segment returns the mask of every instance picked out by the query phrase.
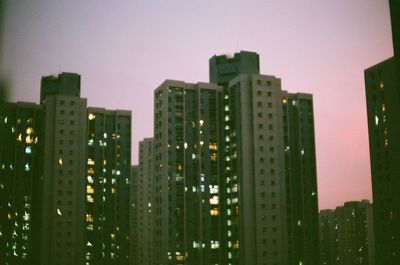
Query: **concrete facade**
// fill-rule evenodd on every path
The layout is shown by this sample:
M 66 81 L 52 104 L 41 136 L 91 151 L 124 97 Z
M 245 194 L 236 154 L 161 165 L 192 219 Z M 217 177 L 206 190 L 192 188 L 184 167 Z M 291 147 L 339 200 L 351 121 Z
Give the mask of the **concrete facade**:
M 154 143 L 153 138 L 146 138 L 139 142 L 139 165 L 137 166 L 132 185 L 135 187 L 135 191 L 132 195 L 133 207 L 133 212 L 132 216 L 135 224 L 132 228 L 133 237 L 131 241 L 134 241 L 135 247 L 133 256 L 131 258 L 131 264 L 153 265 L 153 256 L 154 252 L 153 247 L 153 220 L 154 216 L 152 209 L 153 203 L 154 188 L 153 184 L 154 158 L 153 149 L 154 151 Z
M 222 88 L 215 85 L 204 83 L 190 84 L 180 81 L 167 80 L 158 87 L 155 92 L 155 111 L 154 154 L 155 158 L 154 187 L 154 204 L 152 208 L 154 212 L 154 243 L 155 259 L 154 264 L 223 264 L 221 258 L 221 226 L 220 211 L 219 184 L 221 180 L 219 172 L 220 124 L 221 115 L 217 106 L 221 96 Z
M 48 80 L 51 85 L 61 80 L 56 77 L 42 77 L 41 97 L 45 112 L 45 123 L 46 129 L 45 133 L 43 187 L 42 232 L 41 240 L 42 244 L 41 255 L 41 263 L 45 265 L 50 264 L 68 265 L 84 263 L 84 247 L 85 183 L 84 179 L 86 154 L 86 122 L 87 110 L 86 99 L 81 99 L 79 93 L 74 95 L 68 94 L 64 95 L 62 90 L 46 95 Z M 80 91 L 76 86 L 75 91 Z

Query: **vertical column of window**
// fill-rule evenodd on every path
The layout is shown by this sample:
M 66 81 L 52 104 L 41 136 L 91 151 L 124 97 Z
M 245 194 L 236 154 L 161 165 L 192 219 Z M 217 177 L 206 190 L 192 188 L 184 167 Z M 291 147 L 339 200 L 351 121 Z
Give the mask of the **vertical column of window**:
M 209 168 L 208 172 L 209 178 L 208 188 L 210 205 L 209 209 L 210 221 L 210 228 L 208 231 L 210 238 L 210 260 L 211 264 L 220 264 L 220 228 L 219 224 L 220 220 L 221 204 L 221 200 L 219 186 L 218 156 L 218 102 L 217 89 L 212 90 L 208 90 L 208 99 L 205 106 L 208 111 L 208 124 L 206 124 L 206 129 L 208 136 L 208 141 L 205 141 L 205 145 L 207 160 L 209 164 Z
M 180 262 L 184 261 L 186 257 L 185 232 L 185 203 L 184 205 L 185 197 L 184 170 L 184 92 L 185 94 L 184 88 L 175 87 L 174 90 L 173 106 L 175 114 L 173 118 L 174 124 L 174 140 L 173 140 L 175 148 L 173 155 L 174 165 L 172 173 L 170 176 L 172 180 L 171 181 L 174 191 L 172 195 L 174 198 L 173 205 L 175 206 L 170 208 L 175 220 L 175 256 L 176 262 Z
M 238 148 L 240 136 L 237 134 L 240 130 L 240 124 L 236 123 L 241 120 L 240 89 L 240 82 L 228 89 L 224 96 L 225 104 L 225 109 L 224 118 L 226 135 L 224 139 L 223 139 L 226 150 L 224 159 L 226 164 L 225 169 L 227 174 L 225 179 L 226 187 L 225 191 L 226 195 L 226 223 L 224 224 L 227 228 L 226 234 L 227 238 L 226 247 L 227 245 L 227 254 L 228 263 L 234 264 L 240 260 L 239 240 L 240 236 L 240 227 L 239 218 L 240 214 L 239 203 L 239 178 L 238 163 L 240 163 L 238 155 Z

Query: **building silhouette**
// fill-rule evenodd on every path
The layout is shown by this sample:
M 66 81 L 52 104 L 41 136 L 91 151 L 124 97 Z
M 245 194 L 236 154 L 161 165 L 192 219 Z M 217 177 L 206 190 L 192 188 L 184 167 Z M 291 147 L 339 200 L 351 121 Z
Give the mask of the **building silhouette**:
M 220 217 L 220 207 L 221 199 L 219 198 L 220 170 L 218 162 L 220 158 L 218 153 L 221 140 L 219 127 L 222 116 L 218 107 L 221 96 L 222 88 L 216 85 L 204 83 L 191 84 L 180 81 L 165 80 L 155 91 L 154 148 L 154 175 L 153 184 L 155 188 L 152 209 L 154 213 L 154 245 L 155 259 L 154 264 L 222 264 L 220 227 L 230 224 L 222 224 Z
M 153 138 L 146 138 L 139 142 L 139 165 L 135 167 L 132 177 L 132 189 L 131 198 L 132 202 L 131 219 L 133 223 L 131 231 L 131 244 L 134 245 L 132 249 L 133 253 L 130 258 L 130 264 L 135 265 L 133 264 L 153 265 L 153 255 L 154 251 L 153 246 L 153 212 L 152 210 L 154 190 L 153 181 L 154 163 L 153 165 L 154 157 L 153 153 L 154 147 L 154 142 Z
M 319 215 L 320 229 L 320 265 L 337 265 L 337 235 L 336 216 L 334 210 L 327 209 L 325 210 L 321 210 Z
M 367 107 L 369 140 L 372 184 L 374 207 L 374 226 L 376 253 L 376 260 L 382 264 L 400 264 L 400 180 L 398 177 L 400 170 L 400 165 L 399 161 L 400 153 L 400 84 L 399 80 L 400 68 L 400 35 L 399 14 L 400 10 L 398 1 L 389 1 L 391 12 L 393 40 L 394 56 L 369 68 L 364 71 L 365 84 Z
M 374 265 L 374 243 L 373 228 L 372 205 L 366 200 L 359 202 L 346 202 L 343 206 L 337 207 L 335 211 L 337 230 L 337 264 L 342 265 L 360 264 L 365 265 Z
M 357 201 L 345 202 L 343 206 L 336 207 L 336 210 L 322 210 L 320 213 L 320 233 L 321 265 L 335 264 L 340 265 L 351 265 L 355 264 L 366 265 L 375 265 L 375 249 L 373 227 L 373 221 L 372 204 L 367 200 Z M 378 260 L 376 264 L 380 264 Z
M 0 227 L 0 260 L 6 264 L 35 264 L 39 261 L 40 247 L 36 240 L 40 235 L 41 228 L 42 186 L 43 164 L 42 164 L 44 141 L 44 114 L 40 106 L 34 103 L 19 102 L 15 103 L 8 103 L 1 106 L 0 113 Z
M 86 99 L 80 97 L 80 75 L 71 73 L 63 73 L 57 76 L 42 77 L 41 86 L 40 104 L 30 103 L 7 103 L 0 113 L 2 123 L 0 128 L 5 137 L 1 139 L 0 165 L 2 165 L 0 185 L 1 206 L 0 231 L 2 239 L 0 245 L 0 260 L 11 264 L 127 264 L 129 256 L 129 230 L 130 128 L 131 113 L 127 111 L 112 111 L 96 108 L 87 108 Z M 9 152 L 11 148 L 14 153 Z
M 85 188 L 86 186 L 86 214 L 85 218 L 86 222 L 85 244 L 86 264 L 129 264 L 130 223 L 130 199 L 131 151 L 131 111 L 109 110 L 101 108 L 88 108 L 86 145 L 87 151 Z

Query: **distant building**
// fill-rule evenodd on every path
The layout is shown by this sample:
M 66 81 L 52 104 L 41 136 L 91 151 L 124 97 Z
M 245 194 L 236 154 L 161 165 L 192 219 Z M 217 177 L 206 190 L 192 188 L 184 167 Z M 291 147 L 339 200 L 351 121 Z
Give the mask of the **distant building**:
M 374 238 L 372 228 L 373 225 L 372 220 L 372 205 L 367 201 L 366 200 L 359 202 L 346 202 L 342 207 L 337 207 L 335 211 L 337 230 L 337 265 L 350 265 L 354 264 L 367 265 L 374 265 Z
M 337 265 L 337 235 L 336 216 L 334 210 L 321 210 L 319 215 L 320 227 L 320 265 Z
M 18 102 L 16 103 L 8 103 L 1 106 L 0 113 L 0 223 L 0 260 L 5 264 L 37 264 L 40 257 L 40 244 L 37 244 L 37 239 L 40 235 L 41 225 L 42 190 L 44 134 L 44 113 L 41 106 L 33 103 Z
M 153 256 L 154 252 L 153 245 L 153 212 L 152 210 L 154 190 L 153 182 L 154 160 L 154 156 L 153 152 L 154 148 L 154 142 L 153 138 L 147 138 L 139 142 L 139 165 L 135 169 L 135 173 L 132 179 L 132 186 L 136 190 L 132 194 L 132 216 L 134 224 L 131 230 L 132 236 L 131 241 L 135 246 L 133 249 L 133 253 L 131 256 L 131 264 L 153 265 Z

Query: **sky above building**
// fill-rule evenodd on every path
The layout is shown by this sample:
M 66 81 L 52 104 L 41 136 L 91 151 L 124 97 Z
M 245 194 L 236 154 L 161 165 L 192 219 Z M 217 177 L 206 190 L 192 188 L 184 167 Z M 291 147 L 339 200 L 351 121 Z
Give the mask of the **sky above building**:
M 215 54 L 232 54 L 241 50 L 254 51 L 260 54 L 261 73 L 282 78 L 282 88 L 291 92 L 313 93 L 314 102 L 319 198 L 320 209 L 334 207 L 350 200 L 372 199 L 365 96 L 363 70 L 393 55 L 388 1 L 366 0 L 338 0 L 332 1 L 310 0 L 272 0 L 256 1 L 216 0 L 186 1 L 170 0 L 134 1 L 56 0 L 6 1 L 1 70 L 7 77 L 11 87 L 10 101 L 39 101 L 40 76 L 68 72 L 76 72 L 82 75 L 82 96 L 88 98 L 88 106 L 132 110 L 132 162 L 137 163 L 138 141 L 153 134 L 153 90 L 166 79 L 174 79 L 189 82 L 208 81 L 208 59 Z

